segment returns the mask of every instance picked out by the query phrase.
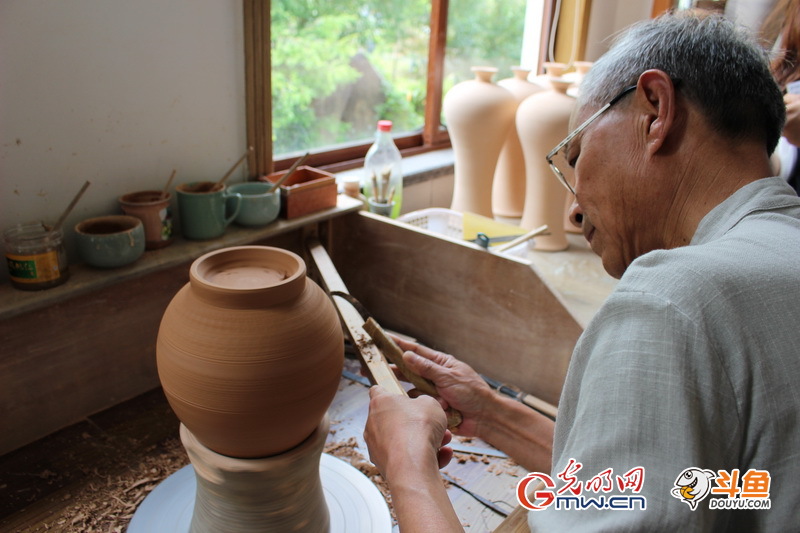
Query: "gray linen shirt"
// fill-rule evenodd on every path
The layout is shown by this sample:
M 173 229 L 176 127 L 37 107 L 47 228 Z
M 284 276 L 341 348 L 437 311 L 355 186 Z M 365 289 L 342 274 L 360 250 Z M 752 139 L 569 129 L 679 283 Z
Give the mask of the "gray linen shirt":
M 800 531 L 800 227 L 800 200 L 781 178 L 766 178 L 745 186 L 703 218 L 689 247 L 648 252 L 633 262 L 576 345 L 562 394 L 555 433 L 552 476 L 557 490 L 566 484 L 555 476 L 564 470 L 571 457 L 584 465 L 575 478 L 585 481 L 611 467 L 614 478 L 639 465 L 646 470 L 640 495 L 646 498 L 646 510 L 557 510 L 554 503 L 545 510 L 528 513 L 532 531 L 562 532 L 589 531 L 724 531 L 771 532 Z M 766 470 L 771 474 L 770 510 L 710 510 L 710 500 L 725 497 L 711 493 L 693 509 L 671 493 L 680 474 L 689 467 L 712 470 Z M 583 491 L 584 497 L 604 494 Z

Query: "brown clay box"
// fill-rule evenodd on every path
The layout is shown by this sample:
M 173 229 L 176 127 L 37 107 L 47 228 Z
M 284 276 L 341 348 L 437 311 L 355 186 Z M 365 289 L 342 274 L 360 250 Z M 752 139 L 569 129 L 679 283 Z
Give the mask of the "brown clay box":
M 280 216 L 286 219 L 290 219 L 305 215 L 336 206 L 337 202 L 337 185 L 333 174 L 308 166 L 299 166 L 295 172 L 280 188 L 281 199 Z M 286 171 L 280 171 L 261 177 L 259 181 L 265 181 L 273 183 L 277 182 Z

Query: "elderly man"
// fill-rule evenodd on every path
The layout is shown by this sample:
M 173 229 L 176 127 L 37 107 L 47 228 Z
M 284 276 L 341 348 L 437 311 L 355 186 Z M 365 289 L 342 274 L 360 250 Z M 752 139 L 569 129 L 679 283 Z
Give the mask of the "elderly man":
M 722 17 L 677 13 L 633 26 L 595 65 L 582 86 L 572 133 L 548 157 L 558 178 L 576 197 L 570 213 L 609 273 L 621 281 L 581 337 L 575 349 L 561 397 L 557 423 L 489 390 L 471 368 L 451 356 L 405 343 L 407 366 L 435 382 L 441 398 L 400 398 L 373 387 L 365 436 L 371 457 L 389 483 L 401 532 L 442 532 L 462 529 L 436 472 L 451 456 L 441 404 L 461 410 L 464 420 L 456 432 L 481 437 L 506 452 L 535 474 L 529 487 L 543 481 L 545 489 L 528 495 L 531 529 L 550 531 L 798 531 L 800 495 L 800 334 L 800 199 L 781 178 L 771 177 L 769 157 L 778 140 L 784 120 L 783 100 L 760 49 Z

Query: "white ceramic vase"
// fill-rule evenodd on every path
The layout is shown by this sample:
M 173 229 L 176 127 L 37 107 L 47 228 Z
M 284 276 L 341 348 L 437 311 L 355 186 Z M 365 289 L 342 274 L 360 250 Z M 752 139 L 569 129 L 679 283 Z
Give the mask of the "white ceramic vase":
M 524 157 L 516 126 L 512 126 L 509 130 L 498 160 L 494 177 L 492 193 L 492 208 L 494 215 L 513 218 L 520 218 L 523 212 L 525 195 L 525 166 Z M 513 77 L 499 81 L 498 85 L 505 88 L 512 94 L 519 104 L 532 94 L 545 90 L 540 86 L 527 80 L 531 70 L 520 67 L 512 67 Z
M 455 157 L 453 199 L 450 207 L 456 211 L 476 213 L 483 216 L 492 217 L 492 183 L 499 155 L 509 131 L 513 126 L 515 113 L 518 103 L 510 91 L 490 81 L 498 69 L 490 67 L 473 67 L 476 78 L 455 85 L 444 97 L 443 110 Z
M 553 77 L 550 81 L 551 89 L 533 94 L 520 104 L 516 118 L 517 129 L 525 158 L 526 176 L 525 204 L 521 222 L 522 227 L 530 230 L 545 224 L 549 227 L 549 235 L 537 237 L 535 241 L 535 249 L 547 251 L 559 251 L 568 247 L 564 226 L 564 216 L 568 192 L 553 174 L 544 156 L 568 134 L 570 117 L 576 100 L 566 94 L 571 82 Z

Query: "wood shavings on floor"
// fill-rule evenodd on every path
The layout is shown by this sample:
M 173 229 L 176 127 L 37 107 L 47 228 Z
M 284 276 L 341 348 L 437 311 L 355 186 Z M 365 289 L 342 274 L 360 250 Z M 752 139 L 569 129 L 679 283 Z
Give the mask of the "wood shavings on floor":
M 124 469 L 113 472 L 94 470 L 81 490 L 69 492 L 60 496 L 65 502 L 61 512 L 41 522 L 38 528 L 24 530 L 28 532 L 38 531 L 59 532 L 111 533 L 124 532 L 138 506 L 150 492 L 164 479 L 188 463 L 188 459 L 182 445 L 178 439 L 170 439 L 158 446 L 153 446 L 152 452 L 135 465 L 126 465 Z

